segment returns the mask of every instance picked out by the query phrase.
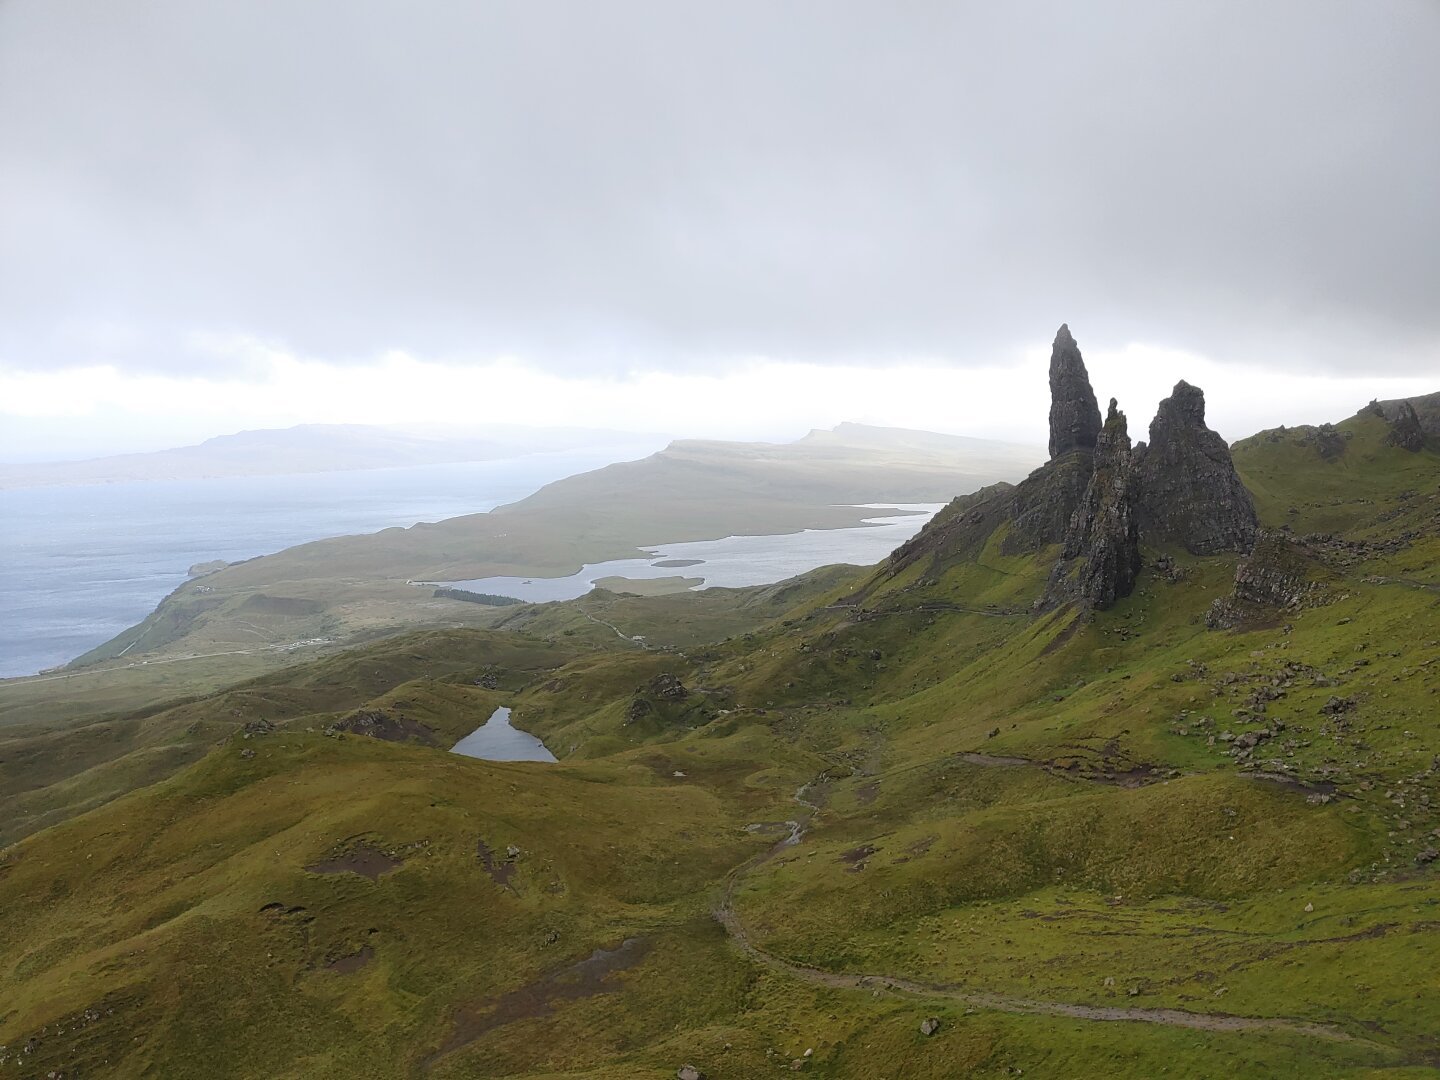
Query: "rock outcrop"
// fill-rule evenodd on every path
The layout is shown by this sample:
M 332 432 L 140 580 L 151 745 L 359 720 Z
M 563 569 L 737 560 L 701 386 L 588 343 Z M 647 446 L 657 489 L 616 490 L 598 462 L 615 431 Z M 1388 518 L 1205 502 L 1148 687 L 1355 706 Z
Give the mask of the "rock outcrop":
M 1324 586 L 1317 579 L 1317 565 L 1314 555 L 1302 541 L 1283 530 L 1261 530 L 1258 534 L 1251 554 L 1238 564 L 1231 595 L 1214 601 L 1206 617 L 1206 625 L 1212 629 L 1234 629 L 1263 625 L 1315 603 L 1323 596 Z
M 1226 442 L 1206 425 L 1204 392 L 1181 380 L 1161 405 L 1150 427 L 1150 441 L 1135 452 L 1135 489 L 1137 517 L 1143 539 L 1151 544 L 1178 544 L 1197 555 L 1251 551 L 1259 525 L 1252 498 L 1237 474 Z
M 1390 430 L 1386 440 L 1388 444 L 1412 452 L 1418 452 L 1424 448 L 1426 436 L 1415 408 L 1410 401 L 1405 400 L 1398 403 L 1393 417 L 1387 418 L 1390 426 Z
M 1050 460 L 1016 487 L 1011 514 L 1012 524 L 1000 547 L 1004 554 L 1032 553 L 1064 541 L 1071 518 L 1087 490 L 1093 470 L 1092 456 L 1102 427 L 1097 401 L 1080 351 L 1066 324 L 1062 324 L 1053 343 L 1049 372 L 1051 396 L 1049 448 Z
M 1075 449 L 1090 450 L 1094 448 L 1102 426 L 1098 405 L 1080 351 L 1066 324 L 1062 324 L 1053 343 L 1049 372 L 1049 381 L 1052 400 L 1049 418 L 1049 453 L 1052 461 Z
M 1381 415 L 1393 423 L 1399 415 L 1402 407 L 1407 405 L 1415 412 L 1422 430 L 1427 437 L 1440 439 L 1440 392 L 1431 394 L 1411 397 L 1407 399 L 1396 399 L 1371 403 Z
M 1010 510 L 1011 525 L 1000 546 L 1002 554 L 1031 554 L 1064 541 L 1070 519 L 1085 493 L 1093 470 L 1092 451 L 1068 453 L 1035 471 L 1014 490 Z
M 1138 527 L 1133 508 L 1132 450 L 1125 415 L 1118 410 L 1116 399 L 1111 399 L 1105 423 L 1097 439 L 1089 483 L 1069 522 L 1060 557 L 1054 567 L 1039 607 L 1043 610 L 1069 602 L 1104 609 L 1132 592 L 1141 567 Z
M 1143 564 L 1140 545 L 1182 546 L 1196 555 L 1251 551 L 1259 526 L 1252 498 L 1237 474 L 1226 442 L 1206 425 L 1204 392 L 1182 381 L 1162 404 L 1150 428 L 1150 442 L 1132 448 L 1125 417 L 1113 398 L 1103 425 L 1083 358 L 1067 326 L 1062 324 L 1053 344 L 1049 375 L 1051 391 L 1049 461 L 1014 488 L 998 485 L 955 500 L 916 536 L 893 554 L 886 569 L 892 575 L 921 563 L 920 583 L 938 578 L 953 563 L 975 560 L 990 543 L 1003 555 L 1034 555 L 1059 546 L 1058 557 L 1036 608 L 1043 611 L 1071 603 L 1085 609 L 1104 609 L 1133 591 Z M 1169 560 L 1166 573 L 1174 581 L 1182 575 Z

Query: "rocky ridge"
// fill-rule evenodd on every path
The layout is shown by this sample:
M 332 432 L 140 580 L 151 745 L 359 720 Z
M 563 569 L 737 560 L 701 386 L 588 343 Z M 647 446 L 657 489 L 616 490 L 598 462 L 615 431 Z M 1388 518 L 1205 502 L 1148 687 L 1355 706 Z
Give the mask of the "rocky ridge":
M 1204 392 L 1182 380 L 1161 404 L 1149 428 L 1150 440 L 1132 449 L 1125 417 L 1114 398 L 1090 458 L 1086 487 L 1071 510 L 1059 557 L 1038 607 L 1042 611 L 1068 604 L 1104 609 L 1133 591 L 1142 565 L 1141 544 L 1184 547 L 1193 554 L 1248 553 L 1254 545 L 1259 525 L 1253 501 L 1237 474 L 1226 442 L 1206 425 Z M 1075 385 L 1081 379 L 1088 391 L 1088 376 L 1068 327 L 1062 326 L 1052 351 L 1051 378 L 1052 393 L 1058 385 L 1071 402 L 1085 398 Z M 1074 409 L 1057 401 L 1051 409 L 1051 446 L 1068 445 Z
M 1370 408 L 1389 421 L 1394 425 L 1406 409 L 1414 414 L 1419 427 L 1425 437 L 1440 439 L 1440 392 L 1410 398 L 1371 402 Z
M 923 531 L 893 554 L 887 567 L 893 575 L 927 557 L 935 567 L 955 557 L 972 558 L 996 535 L 1001 555 L 1037 554 L 1057 544 L 1061 551 L 1036 610 L 1048 610 L 1065 605 L 1104 609 L 1133 591 L 1142 566 L 1141 545 L 1182 546 L 1193 554 L 1249 553 L 1259 529 L 1254 503 L 1237 474 L 1226 442 L 1206 425 L 1204 392 L 1181 380 L 1150 424 L 1150 441 L 1132 448 L 1125 416 L 1114 399 L 1103 424 L 1080 349 L 1066 324 L 1061 326 L 1054 340 L 1050 364 L 1050 460 L 1015 487 L 997 486 L 956 500 Z

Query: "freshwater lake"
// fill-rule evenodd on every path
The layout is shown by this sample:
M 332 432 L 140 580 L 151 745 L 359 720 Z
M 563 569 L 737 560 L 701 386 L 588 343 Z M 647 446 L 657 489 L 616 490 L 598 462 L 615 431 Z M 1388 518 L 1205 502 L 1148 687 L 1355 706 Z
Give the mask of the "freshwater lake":
M 556 762 L 556 758 L 537 737 L 514 728 L 510 722 L 511 708 L 499 706 L 492 714 L 487 723 L 462 739 L 452 748 L 452 752 L 485 760 L 506 761 L 533 761 Z
M 877 510 L 902 510 L 905 514 L 879 514 L 862 526 L 775 535 L 741 535 L 716 540 L 674 543 L 645 547 L 646 558 L 617 560 L 585 565 L 578 573 L 565 577 L 490 577 L 463 581 L 430 583 L 481 593 L 507 596 L 534 603 L 569 600 L 585 595 L 597 580 L 612 577 L 650 580 L 673 577 L 701 579 L 693 588 L 753 586 L 777 582 L 822 566 L 839 563 L 869 565 L 878 562 L 917 533 L 944 504 L 861 504 Z

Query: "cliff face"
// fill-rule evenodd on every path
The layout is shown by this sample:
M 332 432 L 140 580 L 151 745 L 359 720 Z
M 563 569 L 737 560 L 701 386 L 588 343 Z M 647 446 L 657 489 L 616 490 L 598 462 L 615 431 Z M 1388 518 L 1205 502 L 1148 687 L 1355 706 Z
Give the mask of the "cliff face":
M 1093 460 L 1093 471 L 1081 500 L 1070 519 L 1060 555 L 1039 606 L 1044 609 L 1071 602 L 1103 609 L 1132 592 L 1141 567 L 1138 526 L 1133 508 L 1132 450 L 1125 415 L 1118 411 L 1116 400 L 1111 398 L 1107 419 L 1098 437 Z
M 1226 442 L 1206 425 L 1204 392 L 1181 380 L 1161 405 L 1150 427 L 1150 443 L 1135 454 L 1136 507 L 1142 536 L 1149 544 L 1180 544 L 1193 554 L 1244 553 L 1252 549 L 1259 523 L 1251 497 L 1238 476 Z

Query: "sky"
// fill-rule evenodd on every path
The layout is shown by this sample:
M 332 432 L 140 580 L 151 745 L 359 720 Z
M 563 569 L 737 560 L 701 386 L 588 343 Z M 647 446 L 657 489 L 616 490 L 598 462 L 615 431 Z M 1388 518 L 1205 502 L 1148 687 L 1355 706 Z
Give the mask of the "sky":
M 1242 0 L 1050 2 L 652 1 L 0 0 L 0 459 L 36 460 L 174 445 L 244 428 L 319 422 L 477 421 L 598 426 L 716 437 L 783 438 L 850 420 L 1044 443 L 1048 345 L 1062 320 L 1076 333 L 1101 399 L 1116 395 L 1138 433 L 1178 377 L 1206 388 L 1212 425 L 1233 440 L 1266 426 L 1340 419 L 1371 399 L 1440 391 L 1440 63 L 1440 0 Z

